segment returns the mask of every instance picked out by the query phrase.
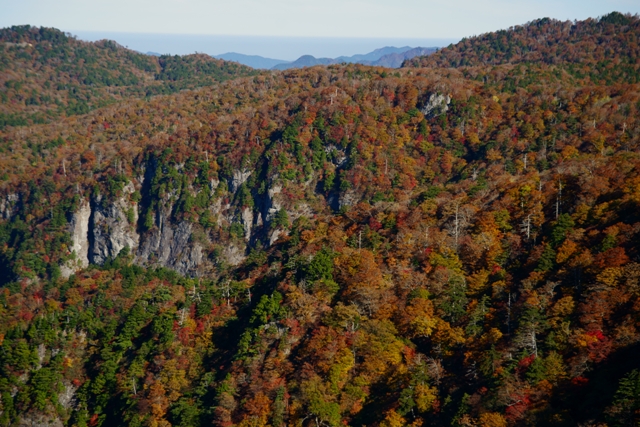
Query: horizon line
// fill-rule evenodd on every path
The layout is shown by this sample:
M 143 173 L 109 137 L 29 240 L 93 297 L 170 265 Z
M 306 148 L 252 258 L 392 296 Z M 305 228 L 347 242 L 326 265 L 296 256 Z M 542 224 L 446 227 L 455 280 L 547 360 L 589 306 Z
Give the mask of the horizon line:
M 95 34 L 107 33 L 116 34 L 154 35 L 171 36 L 198 36 L 221 37 L 240 37 L 279 38 L 312 39 L 340 39 L 363 40 L 435 40 L 450 41 L 454 40 L 459 41 L 464 37 L 436 37 L 392 36 L 361 36 L 357 37 L 351 36 L 310 36 L 288 35 L 270 35 L 248 34 L 219 34 L 199 33 L 147 32 L 120 31 L 110 30 L 65 30 L 59 29 L 67 33 L 78 36 L 76 33 Z

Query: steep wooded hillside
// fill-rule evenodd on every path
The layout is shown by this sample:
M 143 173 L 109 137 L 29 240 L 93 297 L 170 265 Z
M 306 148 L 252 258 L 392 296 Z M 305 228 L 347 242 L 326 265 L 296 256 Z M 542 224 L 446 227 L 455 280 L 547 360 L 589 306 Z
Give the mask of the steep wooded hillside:
M 633 425 L 638 422 L 640 364 L 635 356 L 640 342 L 640 85 L 619 80 L 606 84 L 558 65 L 539 63 L 483 67 L 386 69 L 356 65 L 320 67 L 244 77 L 149 99 L 132 99 L 46 124 L 2 129 L 0 139 L 0 425 L 137 426 L 422 426 Z
M 414 58 L 405 62 L 405 66 L 418 67 L 442 67 L 489 66 L 503 64 L 555 64 L 561 66 L 570 73 L 579 77 L 589 75 L 592 80 L 606 84 L 617 82 L 636 83 L 640 81 L 640 17 L 614 12 L 598 19 L 590 19 L 583 21 L 559 21 L 547 18 L 536 20 L 524 25 L 463 39 L 460 43 L 441 49 L 433 55 Z
M 91 43 L 81 41 L 56 29 L 25 26 L 17 26 L 0 30 L 0 128 L 7 126 L 22 126 L 48 122 L 65 116 L 85 114 L 91 110 L 115 103 L 125 99 L 140 98 L 208 85 L 241 75 L 256 74 L 253 70 L 238 64 L 214 59 L 207 55 L 167 56 L 156 57 L 140 54 L 108 40 Z

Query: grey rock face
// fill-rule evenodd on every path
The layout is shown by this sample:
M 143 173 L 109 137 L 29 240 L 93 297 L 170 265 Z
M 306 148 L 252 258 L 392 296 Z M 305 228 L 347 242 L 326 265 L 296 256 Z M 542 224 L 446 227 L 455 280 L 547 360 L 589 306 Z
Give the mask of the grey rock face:
M 242 212 L 242 220 L 245 232 L 245 239 L 246 241 L 250 241 L 252 228 L 254 217 L 252 210 L 248 207 L 245 207 Z
M 136 261 L 140 264 L 157 264 L 174 270 L 185 275 L 197 275 L 199 266 L 203 263 L 202 246 L 196 242 L 191 243 L 192 227 L 191 223 L 184 221 L 174 224 L 170 221 L 170 209 L 162 209 L 158 214 L 158 226 L 151 230 L 144 238 L 137 252 Z
M 222 253 L 222 258 L 229 264 L 233 266 L 240 264 L 245 258 L 245 250 L 244 246 L 240 246 L 233 242 L 232 242 L 226 247 L 225 247 Z
M 123 190 L 122 197 L 112 201 L 98 196 L 89 201 L 82 201 L 77 211 L 73 214 L 69 227 L 72 243 L 70 250 L 76 253 L 76 259 L 60 267 L 65 278 L 92 263 L 100 265 L 119 254 L 122 249 L 129 247 L 135 263 L 142 266 L 162 266 L 188 276 L 201 276 L 215 271 L 215 264 L 207 259 L 205 250 L 210 244 L 210 235 L 200 230 L 199 226 L 185 220 L 176 221 L 172 213 L 177 195 L 171 192 L 162 199 L 154 201 L 155 216 L 152 228 L 139 235 L 137 228 L 139 213 L 137 203 L 133 203 L 130 196 L 136 189 L 132 183 L 128 183 Z M 279 210 L 288 205 L 282 193 L 283 188 L 276 177 L 271 181 L 258 211 L 247 207 L 239 210 L 228 202 L 234 197 L 217 197 L 208 208 L 215 217 L 219 226 L 225 227 L 240 220 L 244 228 L 244 239 L 230 242 L 221 250 L 220 259 L 231 265 L 238 265 L 245 259 L 248 246 L 261 227 L 268 227 L 264 231 L 266 240 L 272 244 L 287 233 L 285 229 L 269 230 L 270 224 Z M 236 170 L 229 182 L 232 192 L 237 192 L 251 175 L 252 171 Z M 286 211 L 292 221 L 301 215 L 311 215 L 311 208 L 304 203 Z M 153 176 L 153 168 L 148 168 L 144 180 Z M 220 185 L 216 179 L 210 183 L 212 189 Z
M 218 187 L 220 183 L 220 181 L 216 179 L 212 178 L 210 181 L 210 187 L 211 191 L 215 191 Z
M 280 194 L 282 190 L 282 185 L 276 184 L 271 186 L 268 190 L 267 195 L 267 203 L 265 215 L 266 221 L 269 222 L 275 218 L 275 216 L 282 206 L 282 203 L 280 199 Z
M 271 246 L 279 239 L 281 235 L 285 234 L 287 233 L 283 230 L 279 228 L 272 230 L 269 235 L 269 246 Z
M 63 382 L 64 390 L 58 396 L 58 401 L 63 408 L 68 409 L 75 407 L 76 402 L 75 395 L 77 388 L 72 384 L 65 381 Z
M 246 180 L 248 179 L 252 172 L 244 170 L 240 171 L 241 170 L 237 170 L 233 172 L 233 177 L 231 181 L 231 185 L 230 188 L 231 192 L 235 193 Z
M 429 97 L 428 101 L 420 110 L 426 118 L 431 118 L 436 117 L 443 114 L 447 112 L 449 108 L 448 106 L 451 101 L 451 97 L 448 95 L 443 95 L 439 93 L 432 93 Z
M 266 205 L 265 203 L 264 211 L 261 216 L 265 218 L 265 222 L 267 225 L 272 222 L 280 209 L 282 209 L 283 204 L 281 192 L 282 192 L 282 185 L 273 183 L 270 187 L 267 192 Z M 283 232 L 283 230 L 275 229 L 268 232 L 268 236 L 269 246 L 272 246 L 278 239 Z
M 346 207 L 354 205 L 358 200 L 358 196 L 357 194 L 354 190 L 350 189 L 345 191 L 345 192 L 340 194 L 338 204 L 339 202 L 339 208 L 340 208 Z
M 5 219 L 10 219 L 13 214 L 15 205 L 19 200 L 18 194 L 9 194 L 4 198 L 0 199 L 0 218 Z
M 98 264 L 102 264 L 109 258 L 113 258 L 117 256 L 121 250 L 128 246 L 133 253 L 139 246 L 139 236 L 136 232 L 135 227 L 137 220 L 137 206 L 128 202 L 128 195 L 136 191 L 130 182 L 124 189 L 124 195 L 113 203 L 103 206 L 101 195 L 94 200 L 93 220 L 91 225 L 93 242 L 89 252 L 89 261 Z M 127 215 L 128 210 L 133 212 L 133 222 L 130 224 Z
M 75 253 L 75 260 L 71 260 L 61 267 L 61 272 L 63 277 L 67 278 L 76 271 L 82 268 L 86 268 L 89 264 L 89 223 L 91 215 L 91 209 L 89 201 L 83 199 L 77 212 L 73 215 L 69 226 L 69 230 L 71 235 L 72 243 L 70 250 Z

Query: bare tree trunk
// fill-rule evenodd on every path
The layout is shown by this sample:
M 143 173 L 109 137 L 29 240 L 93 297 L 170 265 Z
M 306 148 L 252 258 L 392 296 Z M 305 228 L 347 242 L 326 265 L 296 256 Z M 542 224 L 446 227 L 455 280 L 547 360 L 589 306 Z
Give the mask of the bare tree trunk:
M 560 213 L 561 207 L 562 187 L 562 183 L 563 182 L 559 181 L 558 186 L 558 190 L 556 204 L 556 208 L 555 213 L 556 221 L 558 218 Z

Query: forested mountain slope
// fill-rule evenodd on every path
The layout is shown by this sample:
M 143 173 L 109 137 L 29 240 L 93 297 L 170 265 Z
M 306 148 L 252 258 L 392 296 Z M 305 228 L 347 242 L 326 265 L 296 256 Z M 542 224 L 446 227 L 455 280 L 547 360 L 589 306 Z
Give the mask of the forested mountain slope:
M 106 40 L 93 43 L 78 40 L 56 29 L 22 26 L 0 29 L 0 128 L 7 126 L 21 126 L 46 122 L 65 116 L 84 114 L 93 109 L 105 106 L 125 99 L 138 98 L 206 85 L 238 76 L 256 74 L 254 70 L 234 63 L 217 60 L 202 54 L 182 56 L 147 56 L 125 48 L 112 41 Z
M 634 425 L 638 420 L 640 364 L 635 356 L 640 338 L 639 240 L 640 224 L 640 85 L 620 79 L 607 83 L 553 64 L 537 63 L 526 66 L 507 64 L 487 67 L 386 69 L 357 65 L 321 67 L 250 76 L 150 99 L 132 99 L 49 124 L 5 128 L 0 135 L 0 361 L 1 425 L 160 426 L 389 426 Z
M 590 19 L 583 21 L 559 21 L 547 18 L 536 20 L 524 25 L 463 39 L 460 43 L 441 49 L 433 55 L 414 58 L 405 62 L 405 66 L 424 67 L 444 67 L 489 66 L 503 64 L 518 64 L 527 63 L 560 65 L 573 75 L 580 76 L 587 74 L 595 81 L 607 84 L 617 81 L 636 83 L 640 81 L 640 18 L 615 12 L 597 19 Z

